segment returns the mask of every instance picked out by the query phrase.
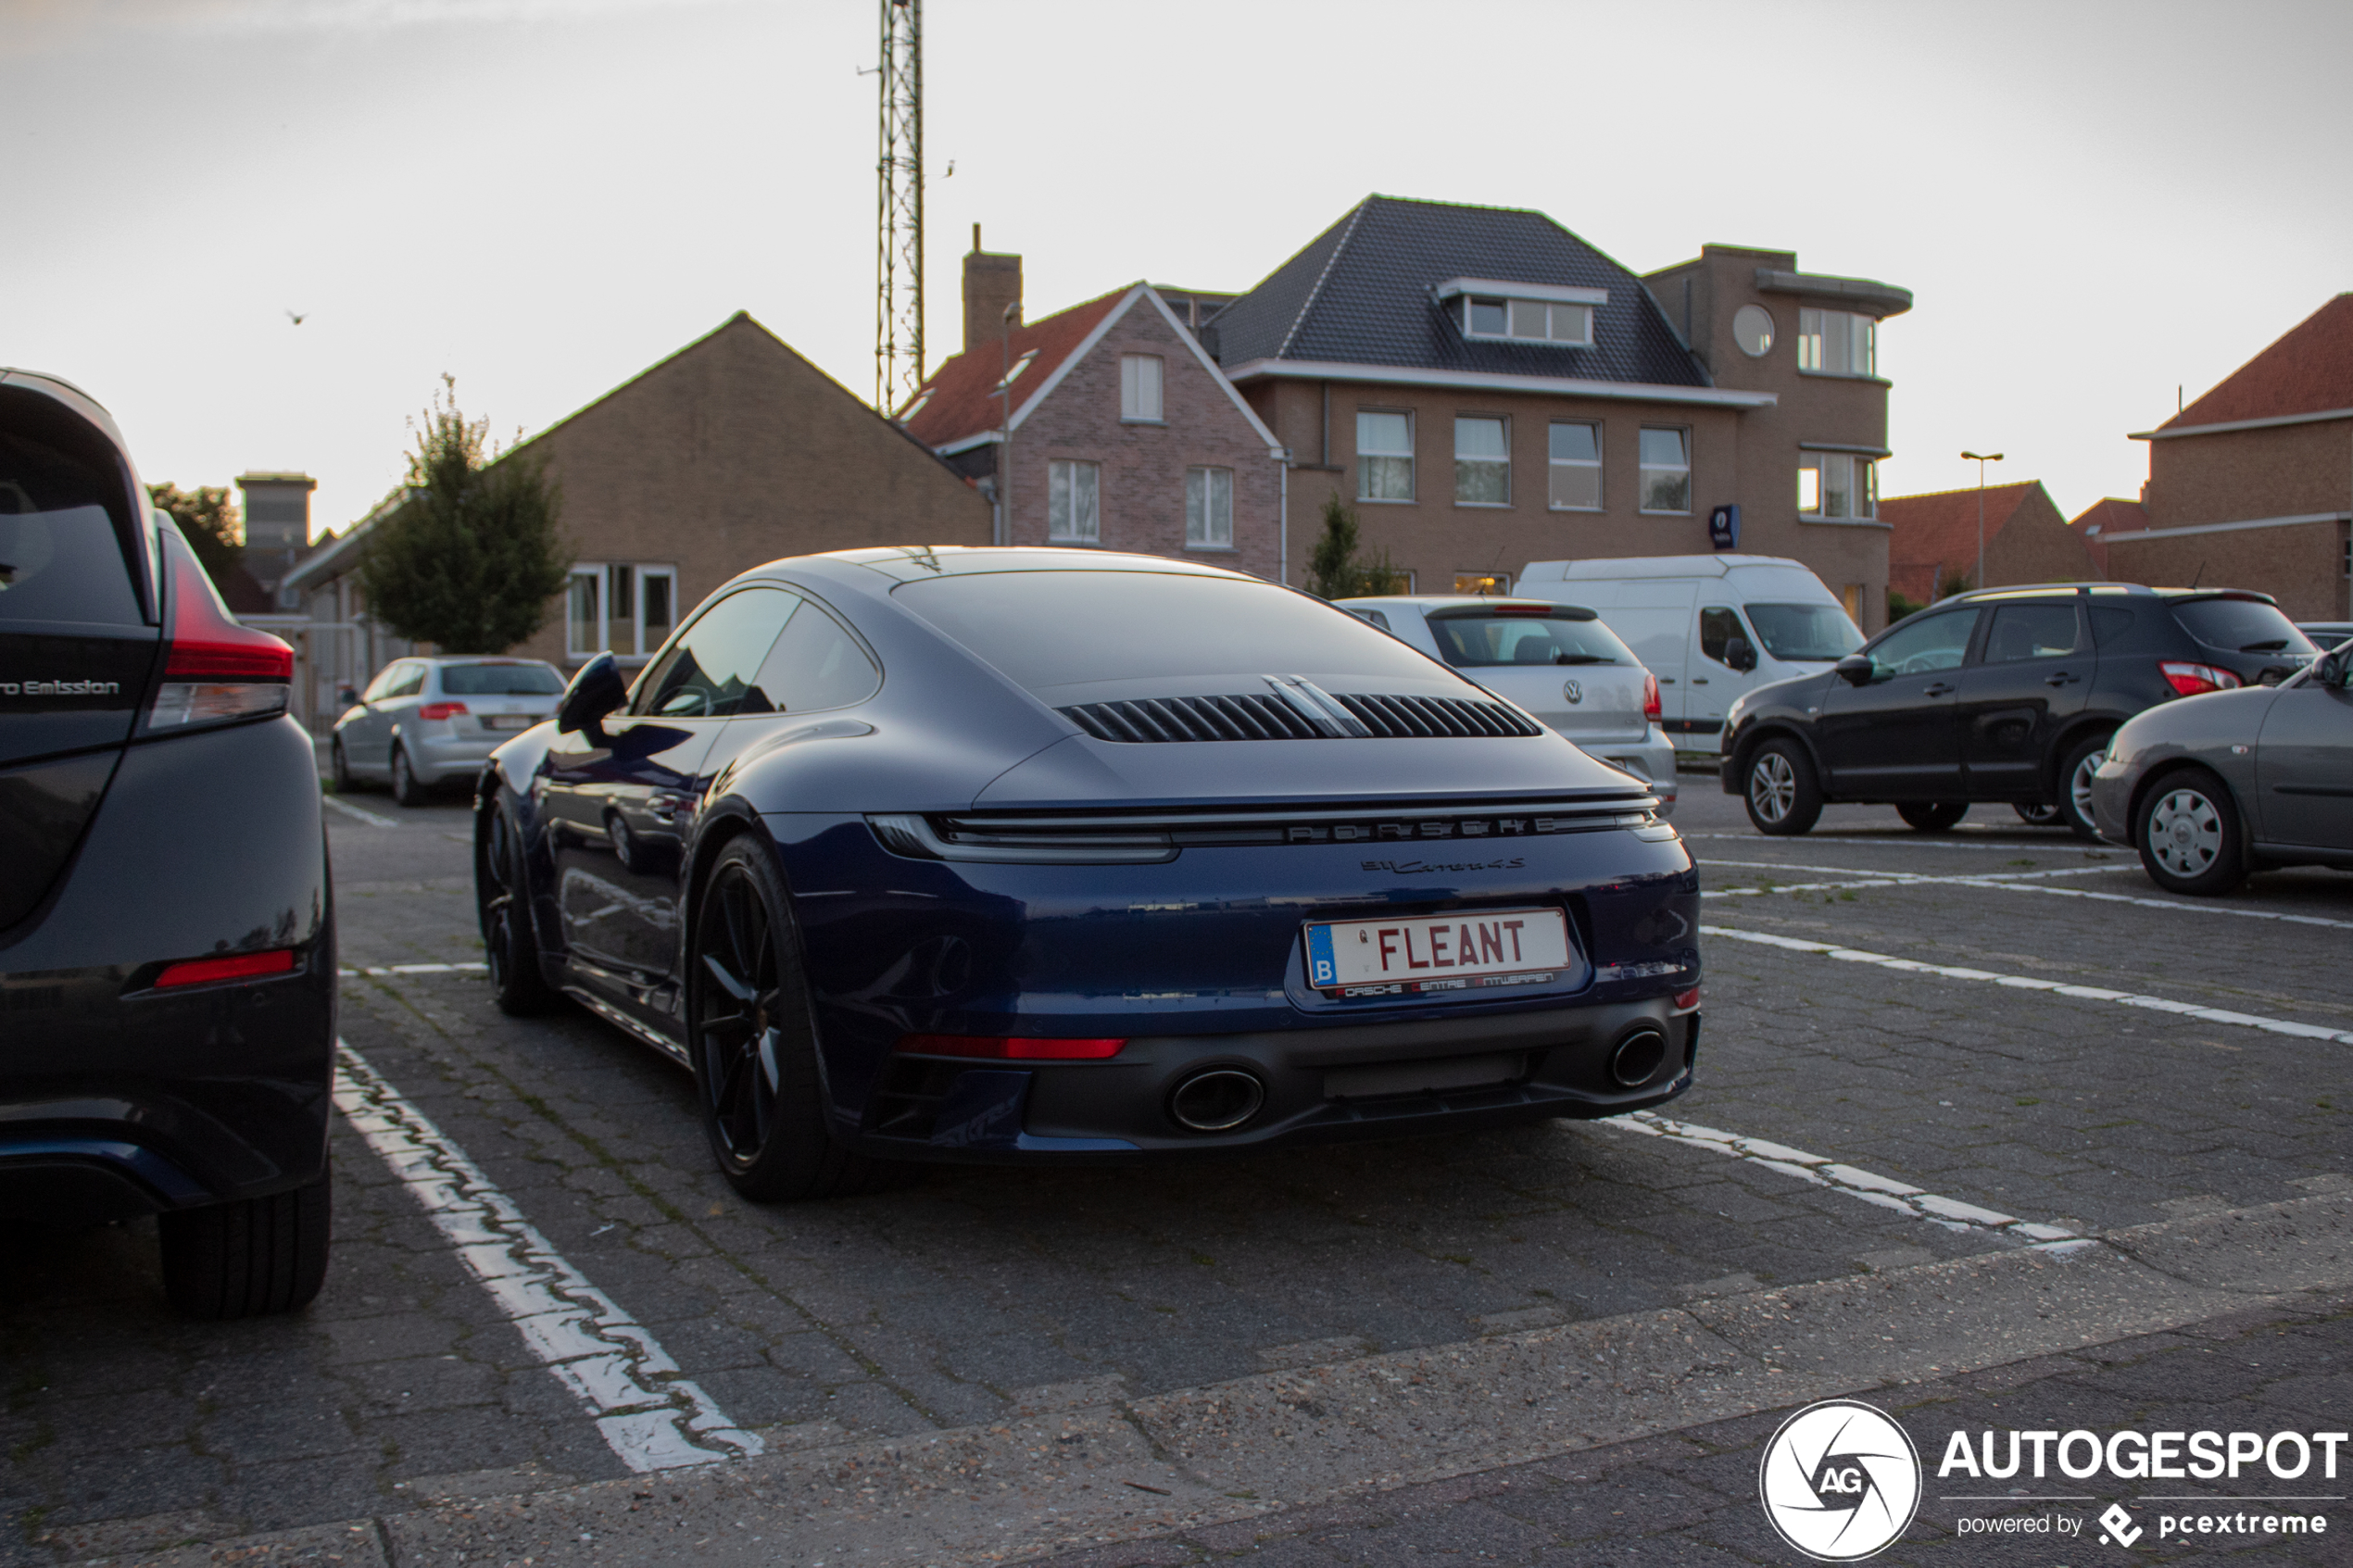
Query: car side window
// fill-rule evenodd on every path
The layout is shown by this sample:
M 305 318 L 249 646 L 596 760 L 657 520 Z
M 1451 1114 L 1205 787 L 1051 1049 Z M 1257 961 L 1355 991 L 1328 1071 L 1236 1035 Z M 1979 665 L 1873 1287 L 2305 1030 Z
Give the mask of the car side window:
M 1351 608 L 1351 613 L 1385 632 L 1389 632 L 1392 630 L 1385 613 L 1378 610 Z
M 1895 630 L 1870 649 L 1875 678 L 1927 673 L 1961 667 L 1979 612 L 1972 607 L 1934 614 Z
M 798 596 L 778 589 L 753 587 L 733 594 L 707 608 L 683 633 L 641 691 L 634 713 L 680 718 L 722 716 L 772 711 L 774 705 L 758 684 L 761 662 L 801 602 Z
M 393 685 L 401 676 L 403 666 L 396 662 L 378 673 L 366 689 L 361 700 L 370 703 L 384 700 Z
M 778 711 L 795 713 L 847 707 L 863 700 L 878 689 L 882 674 L 860 645 L 831 615 L 805 601 L 788 621 L 760 669 L 756 685 Z
M 1726 663 L 1726 646 L 1734 637 L 1745 638 L 1755 645 L 1735 609 L 1723 607 L 1709 607 L 1701 609 L 1699 617 L 1701 649 L 1705 657 L 1719 663 Z
M 386 669 L 371 686 L 365 700 L 371 702 L 385 702 L 414 695 L 422 689 L 425 674 L 425 666 L 414 660 L 400 660 Z
M 2012 662 L 2063 656 L 2076 651 L 2081 638 L 2075 604 L 2071 600 L 2016 603 L 1999 606 L 1994 610 L 1984 657 L 1985 663 Z
M 2127 608 L 2108 606 L 2095 606 L 2090 612 L 2094 635 L 2097 646 L 2104 647 L 2120 638 L 2133 629 L 2135 618 L 2133 610 Z

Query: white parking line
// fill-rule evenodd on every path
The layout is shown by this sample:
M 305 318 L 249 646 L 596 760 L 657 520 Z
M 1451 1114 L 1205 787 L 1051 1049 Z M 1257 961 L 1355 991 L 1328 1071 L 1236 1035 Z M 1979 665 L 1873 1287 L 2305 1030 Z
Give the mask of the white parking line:
M 339 975 L 343 977 L 377 976 L 454 972 L 484 973 L 488 970 L 485 961 L 447 963 L 415 963 L 387 966 L 374 966 L 339 969 Z
M 2353 1046 L 2353 1032 L 2088 985 L 1937 964 L 1769 934 L 1704 925 L 1699 929 L 1705 935 L 1896 970 L 1952 979 L 1989 983 L 2016 989 L 2044 991 L 2074 998 L 2095 1000 L 2195 1018 L 2204 1022 L 2247 1027 L 2291 1036 Z
M 2211 901 L 2195 903 L 2077 889 L 2009 883 L 1994 884 L 2009 891 L 2035 892 L 2142 907 L 2271 921 L 2334 929 L 2353 929 L 2353 921 L 2252 909 Z
M 1982 1207 L 1932 1194 L 1916 1186 L 1783 1145 L 1659 1116 L 1654 1112 L 1640 1111 L 1603 1120 L 1601 1125 L 1664 1138 L 1755 1162 L 1811 1184 L 1835 1189 L 1865 1201 L 1957 1231 L 1978 1230 L 2025 1237 L 2034 1246 L 2064 1251 L 2095 1244 L 2063 1227 L 2030 1223 Z
M 609 1446 L 632 1471 L 643 1473 L 758 1455 L 765 1449 L 760 1437 L 736 1426 L 696 1383 L 676 1375 L 680 1368 L 653 1337 L 562 1258 L 458 1147 L 346 1044 L 339 1040 L 333 1099 L 351 1124 L 403 1181 L 465 1265 L 522 1336 L 525 1346 L 586 1408 Z
M 1965 873 L 1919 873 L 1882 869 L 1866 870 L 1781 861 L 1761 861 L 1695 858 L 1696 864 L 1750 869 L 1786 870 L 1840 875 L 1933 883 L 2012 881 L 2104 874 L 2140 869 L 2136 863 L 2127 862 L 2088 867 L 2072 867 L 2020 872 Z
M 1969 842 L 1921 835 L 1901 836 L 1896 834 L 1843 834 L 1833 830 L 1819 830 L 1809 835 L 1813 841 L 1871 847 L 1964 850 L 2056 855 L 2069 854 L 2115 856 L 2130 852 L 2114 846 L 2096 847 L 2021 840 Z M 1685 839 L 1730 840 L 1755 845 L 1770 841 L 1755 833 L 1685 832 L 1680 835 Z
M 352 805 L 333 795 L 322 794 L 321 799 L 324 805 L 371 825 L 381 828 L 396 828 L 402 824 L 394 820 Z

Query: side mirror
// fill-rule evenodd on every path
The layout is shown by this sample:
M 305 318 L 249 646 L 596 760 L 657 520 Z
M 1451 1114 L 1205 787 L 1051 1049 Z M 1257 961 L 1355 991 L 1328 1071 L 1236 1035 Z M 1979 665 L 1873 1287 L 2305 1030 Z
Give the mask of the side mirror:
M 1836 673 L 1853 685 L 1857 686 L 1867 684 L 1871 680 L 1875 670 L 1875 662 L 1869 655 L 1858 652 L 1841 658 L 1833 667 Z
M 2348 666 L 2353 664 L 2353 650 L 2341 649 L 2325 655 L 2319 660 L 2311 679 L 2312 684 L 2327 688 L 2341 689 L 2347 687 Z
M 614 657 L 610 652 L 596 655 L 575 674 L 563 695 L 556 713 L 560 733 L 584 733 L 599 743 L 606 739 L 600 721 L 622 707 L 627 698 L 628 688 Z
M 1736 635 L 1728 639 L 1724 646 L 1724 661 L 1730 669 L 1743 673 L 1752 672 L 1756 667 L 1758 661 L 1755 652 L 1745 637 Z

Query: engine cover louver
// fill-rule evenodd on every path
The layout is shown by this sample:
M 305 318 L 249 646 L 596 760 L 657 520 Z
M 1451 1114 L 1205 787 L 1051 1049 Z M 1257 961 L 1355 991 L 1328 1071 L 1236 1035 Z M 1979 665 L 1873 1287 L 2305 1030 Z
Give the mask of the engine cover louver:
M 1095 738 L 1109 742 L 1149 743 L 1344 738 L 1531 737 L 1544 733 L 1541 727 L 1502 704 L 1478 700 L 1413 696 L 1317 693 L 1315 697 L 1338 706 L 1357 727 L 1315 721 L 1316 710 L 1277 695 L 1255 694 L 1113 701 L 1065 707 L 1056 710 Z

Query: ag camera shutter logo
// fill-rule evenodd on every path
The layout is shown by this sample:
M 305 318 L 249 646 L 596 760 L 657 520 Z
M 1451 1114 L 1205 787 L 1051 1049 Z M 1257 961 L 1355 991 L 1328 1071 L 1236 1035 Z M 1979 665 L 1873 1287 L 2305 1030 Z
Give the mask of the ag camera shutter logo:
M 1902 1536 L 1913 1519 L 1920 1499 L 1922 1469 L 1917 1451 L 1905 1429 L 1878 1409 L 1856 1401 L 1838 1399 L 1816 1403 L 1789 1417 L 1766 1447 L 1759 1472 L 1760 1500 L 1768 1518 L 1782 1539 L 1804 1555 L 1819 1562 L 1855 1562 L 1875 1555 Z

